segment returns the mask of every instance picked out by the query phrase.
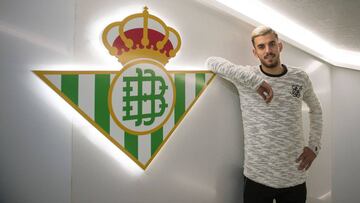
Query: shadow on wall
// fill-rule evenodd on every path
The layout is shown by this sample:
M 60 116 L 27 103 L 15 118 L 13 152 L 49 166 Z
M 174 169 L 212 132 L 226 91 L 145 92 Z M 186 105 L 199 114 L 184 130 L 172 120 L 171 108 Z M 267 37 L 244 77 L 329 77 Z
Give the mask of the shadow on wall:
M 244 184 L 243 167 L 229 166 L 225 166 L 227 167 L 223 167 L 223 169 L 229 169 L 227 170 L 218 170 L 222 173 L 221 175 L 217 175 L 218 179 L 216 183 L 217 198 L 218 198 L 216 202 L 235 202 L 233 203 L 243 202 L 243 194 Z M 225 188 L 224 185 L 228 185 Z M 228 189 L 230 188 L 231 190 Z

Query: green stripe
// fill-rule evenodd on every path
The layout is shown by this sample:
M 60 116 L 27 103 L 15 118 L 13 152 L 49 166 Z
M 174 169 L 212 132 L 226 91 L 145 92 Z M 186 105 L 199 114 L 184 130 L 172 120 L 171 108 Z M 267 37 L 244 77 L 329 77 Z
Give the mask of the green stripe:
M 176 124 L 185 111 L 185 73 L 177 73 L 179 74 L 175 74 L 175 79 L 176 95 L 176 99 L 174 115 L 175 123 Z
M 95 122 L 104 130 L 109 133 L 110 131 L 110 116 L 108 108 L 108 94 L 110 83 L 110 75 L 108 74 L 99 74 L 95 75 Z
M 61 90 L 74 104 L 78 105 L 78 86 L 79 76 L 77 75 L 61 75 Z
M 126 132 L 125 133 L 125 139 L 124 141 L 125 145 L 125 149 L 136 158 L 138 158 L 138 136 L 130 134 Z
M 163 128 L 160 128 L 160 129 L 156 131 L 151 134 L 151 155 L 153 155 L 160 145 L 162 143 L 163 139 Z
M 196 73 L 196 96 L 198 96 L 198 95 L 202 90 L 205 84 L 205 73 Z

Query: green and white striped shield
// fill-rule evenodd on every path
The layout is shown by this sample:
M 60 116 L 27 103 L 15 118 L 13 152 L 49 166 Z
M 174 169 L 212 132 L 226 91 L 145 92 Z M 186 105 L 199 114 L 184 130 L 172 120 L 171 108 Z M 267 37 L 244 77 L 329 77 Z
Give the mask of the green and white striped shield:
M 181 122 L 197 100 L 215 76 L 211 71 L 167 71 L 167 74 L 172 82 L 176 95 L 174 97 L 173 108 L 169 111 L 167 119 L 153 131 L 149 130 L 148 133 L 138 134 L 123 128 L 118 124 L 115 117 L 111 115 L 111 110 L 109 100 L 109 95 L 112 85 L 119 76 L 121 71 L 33 71 L 36 75 L 65 100 L 108 139 L 125 153 L 142 168 L 145 170 L 167 141 L 175 129 Z

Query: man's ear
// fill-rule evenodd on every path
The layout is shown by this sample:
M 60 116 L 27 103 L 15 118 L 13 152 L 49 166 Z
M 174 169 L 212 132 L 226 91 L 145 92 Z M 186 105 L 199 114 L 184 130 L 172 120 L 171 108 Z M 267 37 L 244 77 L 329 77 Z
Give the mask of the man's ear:
M 259 57 L 257 56 L 255 48 L 253 48 L 252 53 L 253 51 L 253 55 L 257 58 Z
M 279 47 L 280 53 L 282 51 L 283 47 L 283 45 L 281 41 L 277 43 L 279 43 Z

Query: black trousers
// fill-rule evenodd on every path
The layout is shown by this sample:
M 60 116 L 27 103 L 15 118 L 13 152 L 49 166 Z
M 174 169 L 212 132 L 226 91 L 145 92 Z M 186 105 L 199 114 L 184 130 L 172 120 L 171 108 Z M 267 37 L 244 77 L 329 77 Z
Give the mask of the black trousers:
M 277 203 L 306 203 L 306 196 L 307 192 L 305 183 L 291 187 L 285 188 L 279 188 L 281 189 L 269 187 L 253 181 L 245 177 L 244 180 L 244 203 L 273 203 L 274 198 Z

